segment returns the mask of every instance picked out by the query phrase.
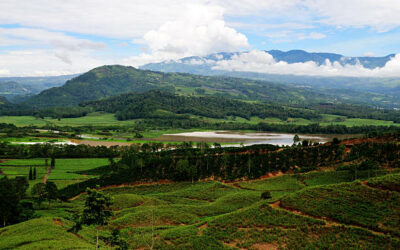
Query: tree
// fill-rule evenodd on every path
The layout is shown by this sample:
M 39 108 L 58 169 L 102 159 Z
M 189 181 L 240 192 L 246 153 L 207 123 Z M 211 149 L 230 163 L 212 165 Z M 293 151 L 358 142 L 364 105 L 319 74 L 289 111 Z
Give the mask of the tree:
M 58 190 L 56 184 L 54 182 L 48 181 L 45 186 L 46 195 L 46 199 L 48 200 L 50 207 L 50 201 L 52 200 L 56 200 L 58 197 Z
M 302 146 L 305 147 L 309 146 L 310 145 L 312 144 L 307 140 L 303 140 L 302 142 Z
M 20 200 L 24 197 L 29 186 L 29 183 L 26 177 L 18 176 L 16 178 L 12 180 L 12 181 L 14 185 L 15 192 L 18 197 L 19 201 Z
M 51 165 L 50 163 L 51 169 L 53 169 L 55 168 L 55 158 L 53 155 L 51 158 Z
M 261 198 L 264 199 L 268 199 L 272 198 L 270 191 L 265 191 L 261 194 Z
M 18 206 L 19 202 L 18 196 L 16 194 L 12 183 L 7 177 L 3 177 L 5 178 L 0 179 L 0 217 L 2 220 L 2 224 L 4 227 L 8 224 L 12 222 L 17 220 L 19 208 Z
M 36 166 L 33 171 L 33 178 L 32 176 L 33 180 L 36 180 L 37 176 Z
M 293 143 L 296 144 L 300 141 L 300 139 L 298 135 L 296 134 L 293 139 Z
M 36 203 L 38 204 L 40 210 L 40 207 L 41 203 L 45 200 L 47 195 L 46 190 L 46 184 L 42 183 L 37 183 L 32 187 L 31 194 L 33 197 Z
M 82 215 L 79 222 L 83 225 L 91 225 L 102 226 L 107 224 L 109 219 L 112 215 L 110 208 L 112 202 L 110 197 L 103 194 L 103 192 L 94 189 L 86 188 L 87 196 L 85 203 L 85 207 L 83 211 Z M 97 228 L 96 241 L 96 249 L 98 249 L 98 230 Z
M 114 228 L 112 231 L 111 236 L 107 238 L 106 237 L 106 241 L 111 245 L 111 247 L 117 246 L 120 248 L 118 249 L 124 250 L 128 249 L 128 245 L 126 241 L 121 238 L 121 234 L 119 229 L 118 228 Z
M 30 167 L 29 174 L 29 180 L 33 180 L 33 176 L 32 167 Z

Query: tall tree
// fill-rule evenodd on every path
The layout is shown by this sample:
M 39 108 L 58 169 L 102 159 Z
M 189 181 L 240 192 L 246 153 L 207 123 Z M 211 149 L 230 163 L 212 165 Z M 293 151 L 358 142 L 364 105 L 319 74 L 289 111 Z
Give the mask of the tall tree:
M 56 200 L 58 197 L 58 190 L 56 184 L 53 182 L 50 181 L 46 182 L 45 190 L 46 192 L 46 198 L 48 201 L 50 207 L 50 203 L 52 200 Z
M 55 158 L 53 155 L 51 158 L 51 169 L 54 169 L 55 167 Z
M 18 176 L 16 178 L 12 180 L 12 181 L 14 185 L 15 192 L 18 197 L 19 201 L 20 200 L 24 197 L 29 186 L 29 183 L 26 177 Z
M 39 209 L 41 204 L 44 200 L 45 200 L 47 195 L 46 188 L 46 184 L 42 183 L 38 183 L 34 185 L 31 190 L 31 194 L 33 197 L 35 201 L 38 205 Z
M 30 167 L 29 174 L 29 180 L 33 180 L 33 176 L 32 167 Z
M 8 224 L 15 220 L 18 214 L 19 209 L 18 204 L 19 204 L 19 200 L 17 195 L 15 192 L 14 187 L 11 181 L 6 177 L 0 179 L 0 217 L 2 221 L 2 224 L 4 227 Z
M 102 226 L 108 224 L 108 219 L 112 216 L 112 212 L 110 208 L 112 204 L 111 198 L 100 191 L 94 189 L 86 188 L 87 196 L 85 203 L 85 207 L 83 211 L 82 215 L 79 222 L 83 225 L 91 225 Z M 98 229 L 97 227 L 96 242 L 96 249 L 98 249 Z
M 34 179 L 32 180 L 36 180 L 37 176 L 36 166 L 35 168 L 34 166 L 33 174 L 32 178 Z

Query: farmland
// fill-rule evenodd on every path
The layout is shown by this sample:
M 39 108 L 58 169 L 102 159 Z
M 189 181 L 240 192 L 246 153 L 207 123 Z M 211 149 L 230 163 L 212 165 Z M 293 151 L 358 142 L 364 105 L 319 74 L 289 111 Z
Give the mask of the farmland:
M 338 248 L 347 247 L 377 249 L 382 247 L 395 249 L 399 247 L 398 228 L 400 202 L 398 193 L 364 186 L 358 181 L 340 182 L 335 172 L 316 172 L 308 174 L 283 175 L 252 181 L 230 183 L 211 181 L 192 183 L 188 182 L 135 185 L 105 188 L 103 192 L 113 198 L 112 208 L 114 215 L 108 225 L 101 230 L 101 236 L 106 237 L 113 227 L 121 230 L 123 239 L 133 248 L 147 248 L 154 239 L 154 248 L 168 249 L 185 248 L 197 249 L 206 248 L 212 249 L 241 248 L 258 249 L 262 247 L 279 248 Z M 72 215 L 83 208 L 86 194 L 83 194 L 66 203 L 56 202 L 37 211 L 42 217 L 1 229 L 0 248 L 39 248 L 54 244 L 60 248 L 93 247 L 94 227 L 86 227 L 76 235 L 66 231 L 72 226 Z M 339 184 L 311 187 L 299 181 L 304 179 L 314 183 L 332 176 Z M 272 198 L 265 200 L 259 198 L 264 190 L 271 190 Z M 31 230 L 41 230 L 41 235 L 30 234 Z M 340 206 L 332 197 L 340 197 Z M 379 180 L 385 177 L 375 177 L 368 182 Z M 351 211 L 365 211 L 358 216 Z M 359 197 L 359 202 L 353 203 L 354 197 Z M 375 224 L 378 219 L 383 224 Z

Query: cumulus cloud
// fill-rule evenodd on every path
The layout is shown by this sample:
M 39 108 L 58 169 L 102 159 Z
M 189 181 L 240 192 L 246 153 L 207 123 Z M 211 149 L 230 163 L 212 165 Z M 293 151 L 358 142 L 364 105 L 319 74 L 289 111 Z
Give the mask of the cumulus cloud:
M 151 52 L 146 53 L 127 59 L 127 61 L 135 65 L 139 65 L 145 63 L 174 59 L 178 59 L 184 57 L 196 55 L 200 56 L 222 51 L 230 52 L 240 50 L 249 46 L 246 36 L 227 26 L 223 18 L 223 9 L 217 6 L 203 5 L 188 5 L 183 13 L 174 20 L 165 23 L 157 29 L 147 32 L 139 43 L 148 45 Z
M 385 66 L 380 68 L 370 69 L 363 67 L 360 63 L 352 65 L 348 64 L 343 65 L 336 61 L 332 62 L 326 60 L 324 64 L 320 65 L 312 61 L 301 63 L 292 63 L 290 64 L 284 61 L 277 62 L 269 53 L 257 50 L 255 50 L 248 52 L 234 55 L 228 60 L 216 61 L 215 65 L 211 69 L 218 70 L 235 71 L 252 72 L 274 74 L 308 75 L 311 76 L 341 76 L 364 77 L 400 77 L 400 53 L 387 62 Z

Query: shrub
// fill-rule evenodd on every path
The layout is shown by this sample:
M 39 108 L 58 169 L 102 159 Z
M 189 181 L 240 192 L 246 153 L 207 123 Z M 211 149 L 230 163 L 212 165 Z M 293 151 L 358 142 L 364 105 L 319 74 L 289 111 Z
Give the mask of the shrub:
M 261 194 L 261 198 L 264 199 L 268 199 L 272 198 L 271 193 L 270 191 L 265 191 Z

